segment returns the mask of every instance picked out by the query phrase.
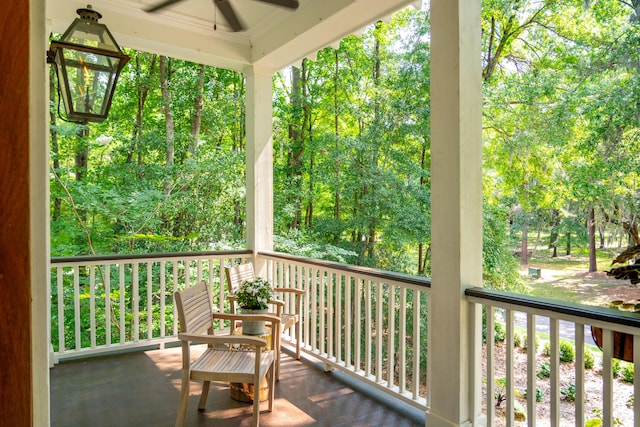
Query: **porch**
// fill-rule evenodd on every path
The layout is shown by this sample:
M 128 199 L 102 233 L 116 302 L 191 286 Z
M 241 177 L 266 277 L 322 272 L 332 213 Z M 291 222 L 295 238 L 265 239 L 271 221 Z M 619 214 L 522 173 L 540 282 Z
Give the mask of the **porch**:
M 110 427 L 116 425 L 123 427 L 146 426 L 173 426 L 179 401 L 181 358 L 180 347 L 164 348 L 62 363 L 51 369 L 52 427 L 75 426 Z M 370 388 L 360 386 L 347 376 L 337 371 L 324 372 L 322 364 L 306 357 L 296 360 L 288 354 L 283 356 L 281 378 L 275 389 L 275 410 L 271 413 L 263 411 L 259 419 L 262 426 L 378 426 L 382 425 L 407 427 L 424 425 L 424 412 L 402 403 Z M 212 384 L 206 412 L 196 410 L 200 386 L 193 382 L 186 424 L 192 426 L 216 425 L 220 427 L 250 425 L 252 405 L 231 400 L 228 386 L 218 383 Z
M 62 362 L 51 369 L 52 425 L 95 425 L 95 418 L 125 426 L 146 424 L 171 425 L 178 402 L 180 361 L 179 349 L 171 347 L 177 327 L 173 311 L 172 291 L 204 279 L 211 286 L 214 307 L 227 310 L 223 266 L 250 261 L 264 264 L 265 277 L 278 286 L 305 289 L 302 314 L 302 362 L 285 355 L 282 375 L 276 391 L 276 412 L 260 418 L 265 425 L 424 425 L 432 397 L 446 390 L 431 373 L 439 368 L 430 363 L 433 347 L 429 331 L 448 326 L 432 316 L 431 284 L 429 279 L 271 252 L 230 251 L 222 252 L 53 259 L 51 274 L 51 334 L 55 348 L 51 360 Z M 618 389 L 619 380 L 614 377 L 613 330 L 638 335 L 640 319 L 628 313 L 470 287 L 465 293 L 466 308 L 474 334 L 467 344 L 466 367 L 472 379 L 468 404 L 475 410 L 474 425 L 516 425 L 514 406 L 523 405 L 528 425 L 583 425 L 598 415 L 608 427 L 616 418 L 625 420 L 624 425 L 640 425 L 639 406 L 629 405 Z M 206 425 L 216 418 L 235 426 L 251 409 L 230 399 L 227 387 L 216 387 L 206 413 L 198 415 L 194 398 L 189 415 L 191 425 Z M 585 342 L 585 325 L 603 328 L 605 349 L 597 355 L 600 384 L 595 392 L 585 387 L 585 359 L 590 347 Z M 571 366 L 560 362 L 559 349 L 563 341 L 570 341 L 575 349 L 575 361 Z M 504 324 L 505 340 L 486 347 L 483 342 L 495 343 L 494 323 Z M 574 401 L 567 415 L 567 403 L 562 394 L 572 384 Z M 549 386 L 540 403 L 533 392 L 543 381 Z M 548 363 L 549 380 L 538 378 L 541 363 Z M 539 350 L 522 352 L 515 344 L 518 335 L 526 344 L 519 346 Z M 122 351 L 140 350 L 151 346 L 161 349 L 120 355 Z M 539 330 L 539 319 L 549 322 L 549 330 Z M 640 359 L 639 339 L 635 339 L 635 361 Z M 484 310 L 487 314 L 484 332 L 479 313 Z M 639 390 L 640 379 L 633 379 L 633 395 Z M 496 409 L 497 397 L 505 398 L 500 409 Z M 284 337 L 285 346 L 292 345 L 292 336 Z M 548 346 L 550 355 L 543 355 L 542 346 Z

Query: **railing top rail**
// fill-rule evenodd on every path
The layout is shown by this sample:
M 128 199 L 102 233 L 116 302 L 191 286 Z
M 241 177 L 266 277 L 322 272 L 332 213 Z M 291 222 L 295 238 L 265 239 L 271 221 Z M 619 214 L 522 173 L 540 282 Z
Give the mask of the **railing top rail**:
M 622 311 L 603 307 L 591 306 L 539 297 L 534 297 L 517 293 L 474 287 L 465 290 L 465 295 L 472 300 L 486 300 L 519 306 L 533 310 L 553 312 L 563 315 L 590 319 L 601 322 L 606 322 L 636 328 L 640 328 L 640 315 L 636 313 Z
M 420 287 L 425 287 L 429 288 L 431 285 L 431 279 L 419 276 L 414 276 L 406 274 L 375 269 L 368 267 L 348 265 L 336 262 L 315 259 L 282 253 L 269 251 L 260 251 L 258 255 L 270 258 L 281 259 L 299 263 L 308 264 L 328 269 L 337 270 L 350 274 L 359 275 L 365 275 L 378 278 L 388 282 L 401 282 L 406 283 Z
M 171 258 L 191 258 L 207 256 L 228 257 L 242 255 L 250 255 L 254 253 L 250 250 L 247 249 L 243 250 L 213 251 L 187 252 L 183 252 L 136 254 L 122 254 L 100 255 L 77 256 L 65 257 L 51 257 L 51 264 L 74 263 L 96 263 L 104 261 L 132 260 L 162 258 L 164 259 Z

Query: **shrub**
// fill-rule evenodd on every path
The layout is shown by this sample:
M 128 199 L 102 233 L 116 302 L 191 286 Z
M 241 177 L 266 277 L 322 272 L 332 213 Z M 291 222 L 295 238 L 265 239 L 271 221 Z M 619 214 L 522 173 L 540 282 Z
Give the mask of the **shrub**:
M 584 355 L 584 365 L 585 369 L 591 369 L 593 368 L 595 363 L 594 361 L 594 357 L 590 350 L 586 349 Z
M 528 338 L 526 334 L 525 336 L 524 334 L 522 347 L 526 350 L 528 350 Z M 537 336 L 534 336 L 534 343 L 535 347 L 534 351 L 538 351 L 537 350 L 539 347 L 539 340 Z
M 550 348 L 550 344 L 549 342 L 545 342 L 545 344 L 543 348 L 543 352 L 544 356 L 545 356 L 549 357 L 551 354 Z
M 622 369 L 622 377 L 623 381 L 630 383 L 633 383 L 634 373 L 634 365 L 630 363 L 627 363 Z
M 602 410 L 600 409 L 592 409 L 593 418 L 586 420 L 585 425 L 585 427 L 601 427 L 603 423 L 602 416 Z M 614 418 L 613 421 L 612 425 L 616 426 L 618 425 L 622 425 L 622 421 L 618 418 Z
M 502 403 L 506 400 L 506 394 L 505 390 L 506 384 L 506 379 L 507 378 L 503 377 L 501 378 L 497 378 L 494 380 L 496 385 L 496 388 L 494 393 L 494 397 L 496 402 L 495 405 L 496 407 L 500 407 Z
M 612 359 L 612 373 L 614 378 L 618 378 L 620 375 L 621 370 L 620 361 L 619 359 Z
M 514 347 L 520 347 L 522 344 L 522 339 L 519 333 L 514 333 L 514 338 L 513 336 L 514 342 Z
M 575 401 L 575 383 L 571 382 L 568 386 L 564 388 L 560 391 L 564 398 L 565 399 L 569 401 Z
M 542 402 L 543 400 L 544 395 L 541 388 L 536 386 L 535 397 L 536 402 Z M 528 392 L 525 388 L 525 391 L 524 396 L 526 397 Z
M 565 362 L 571 362 L 575 360 L 575 351 L 573 346 L 570 342 L 566 341 L 561 341 L 560 345 L 559 356 L 560 361 Z
M 506 332 L 504 327 L 501 323 L 497 322 L 494 325 L 495 334 L 494 339 L 495 342 L 504 342 L 506 338 Z
M 550 377 L 550 364 L 545 362 L 541 364 L 540 369 L 537 373 L 536 376 L 541 379 Z

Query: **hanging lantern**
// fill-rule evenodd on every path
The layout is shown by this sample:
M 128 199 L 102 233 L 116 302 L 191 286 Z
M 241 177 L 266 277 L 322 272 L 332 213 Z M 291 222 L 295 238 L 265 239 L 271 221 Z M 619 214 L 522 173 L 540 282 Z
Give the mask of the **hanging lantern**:
M 51 42 L 50 49 L 47 53 L 47 62 L 55 64 L 58 78 L 58 91 L 64 103 L 67 120 L 82 123 L 90 121 L 101 122 L 105 120 L 108 114 L 117 81 L 121 71 L 130 58 L 122 52 L 107 27 L 97 22 L 102 16 L 89 5 L 85 8 L 76 10 L 79 16 L 66 31 L 60 40 Z

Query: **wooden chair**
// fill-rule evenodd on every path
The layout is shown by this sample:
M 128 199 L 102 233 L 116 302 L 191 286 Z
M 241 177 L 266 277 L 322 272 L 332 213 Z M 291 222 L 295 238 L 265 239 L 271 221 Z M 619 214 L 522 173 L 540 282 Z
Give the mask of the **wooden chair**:
M 249 318 L 253 320 L 265 320 L 271 326 L 273 333 L 272 338 L 277 344 L 279 335 L 280 319 L 274 315 L 254 316 L 246 316 L 231 314 L 213 313 L 211 300 L 205 281 L 174 294 L 180 325 L 178 337 L 182 343 L 182 387 L 176 426 L 184 426 L 189 396 L 190 381 L 195 380 L 203 381 L 202 391 L 198 406 L 198 410 L 204 410 L 211 381 L 247 383 L 253 384 L 255 389 L 259 391 L 261 382 L 266 378 L 269 386 L 268 399 L 268 412 L 273 410 L 275 380 L 276 350 L 266 350 L 267 342 L 263 339 L 257 337 L 225 335 L 214 335 L 213 325 L 216 318 L 233 322 Z M 192 362 L 190 353 L 191 343 L 204 343 L 209 344 L 203 354 Z M 259 426 L 259 409 L 260 401 L 258 391 L 253 401 L 253 426 Z
M 305 291 L 299 289 L 289 288 L 274 288 L 275 294 L 289 294 L 293 296 L 294 300 L 287 312 L 283 312 L 285 305 L 284 301 L 277 300 L 272 302 L 276 309 L 276 314 L 281 320 L 280 331 L 284 332 L 289 329 L 295 328 L 294 334 L 295 338 L 296 359 L 300 358 L 301 333 L 300 320 L 302 297 Z M 252 263 L 247 263 L 225 268 L 231 309 L 231 313 L 235 313 L 235 299 L 233 295 L 235 291 L 244 281 L 253 280 L 255 276 Z M 276 374 L 276 378 L 279 378 L 279 357 Z

